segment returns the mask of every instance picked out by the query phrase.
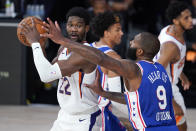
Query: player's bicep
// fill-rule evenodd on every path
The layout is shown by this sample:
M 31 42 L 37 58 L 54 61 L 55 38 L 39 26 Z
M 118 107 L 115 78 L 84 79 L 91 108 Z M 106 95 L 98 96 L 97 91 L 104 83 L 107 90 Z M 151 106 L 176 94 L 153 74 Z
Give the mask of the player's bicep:
M 126 74 L 125 78 L 126 77 L 128 79 L 135 79 L 133 78 L 137 77 L 141 75 L 141 71 L 139 67 L 138 66 L 135 61 L 124 59 L 122 60 L 121 61 L 123 66 L 122 67 Z
M 135 63 L 136 62 L 124 59 L 119 59 L 117 60 L 112 58 L 108 56 L 108 57 L 106 56 L 103 61 L 103 65 L 108 69 L 112 71 L 121 76 L 125 77 L 129 79 L 131 79 L 136 76 L 136 73 L 137 75 L 139 70 L 138 67 Z
M 61 71 L 62 76 L 69 76 L 74 73 L 74 72 L 79 71 L 79 67 L 76 66 L 72 63 L 66 60 L 61 60 L 56 62 L 58 63 L 58 64 Z
M 73 52 L 72 52 L 71 56 L 66 60 L 61 60 L 57 62 L 59 65 L 61 72 L 63 76 L 69 76 L 77 71 L 79 71 L 87 61 L 77 54 Z
M 108 52 L 107 55 L 115 59 L 120 60 L 121 58 L 116 52 L 112 51 L 110 52 Z M 113 77 L 120 76 L 114 72 L 110 70 L 108 70 L 107 73 L 108 77 Z

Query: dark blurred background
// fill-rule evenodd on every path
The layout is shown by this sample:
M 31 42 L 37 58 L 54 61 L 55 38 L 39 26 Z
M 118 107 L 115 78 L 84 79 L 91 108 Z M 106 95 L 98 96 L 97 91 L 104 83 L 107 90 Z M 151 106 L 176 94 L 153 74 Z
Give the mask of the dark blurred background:
M 5 0 L 0 0 L 0 34 L 1 38 L 0 51 L 0 60 L 1 58 L 0 67 L 0 104 L 28 104 L 35 103 L 58 104 L 56 94 L 58 81 L 53 81 L 55 82 L 45 84 L 40 81 L 37 71 L 34 66 L 31 48 L 23 46 L 18 40 L 16 34 L 17 24 L 24 18 L 28 16 L 36 16 L 44 20 L 48 17 L 59 22 L 66 36 L 65 25 L 65 17 L 68 10 L 75 6 L 81 6 L 88 10 L 91 18 L 104 11 L 111 10 L 117 13 L 121 16 L 124 35 L 120 44 L 114 48 L 121 57 L 125 59 L 125 53 L 128 46 L 128 42 L 137 34 L 144 31 L 150 32 L 158 36 L 161 29 L 168 24 L 167 20 L 165 17 L 165 11 L 169 3 L 175 0 L 69 0 Z M 184 72 L 188 77 L 192 84 L 188 91 L 184 91 L 180 88 L 185 100 L 186 107 L 196 107 L 196 36 L 196 0 L 183 0 L 188 3 L 192 12 L 194 28 L 191 30 L 186 32 L 185 35 L 187 46 L 187 54 Z M 56 55 L 59 46 L 48 39 L 46 48 L 46 52 L 48 60 L 51 61 Z M 87 41 L 90 43 L 98 40 L 90 30 L 87 37 Z

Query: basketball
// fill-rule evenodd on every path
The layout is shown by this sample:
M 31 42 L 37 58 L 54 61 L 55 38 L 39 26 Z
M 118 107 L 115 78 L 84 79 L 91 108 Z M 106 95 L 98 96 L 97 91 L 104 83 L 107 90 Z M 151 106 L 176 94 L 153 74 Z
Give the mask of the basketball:
M 34 16 L 30 16 L 28 17 L 27 17 L 22 20 L 21 21 L 18 25 L 17 32 L 17 36 L 20 42 L 26 46 L 30 46 L 30 44 L 23 33 L 24 30 L 20 27 L 19 27 L 22 23 L 32 27 L 32 22 L 31 18 L 33 18 L 37 31 L 41 34 L 46 33 L 46 32 L 43 28 L 42 30 L 43 21 L 40 19 Z M 39 42 L 41 43 L 39 44 L 43 44 L 45 43 L 47 38 L 40 38 Z

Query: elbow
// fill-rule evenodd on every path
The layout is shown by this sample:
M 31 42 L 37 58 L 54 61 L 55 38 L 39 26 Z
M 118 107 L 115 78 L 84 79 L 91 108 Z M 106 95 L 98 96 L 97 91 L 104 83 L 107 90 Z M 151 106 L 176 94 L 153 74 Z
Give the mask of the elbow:
M 47 75 L 43 74 L 44 75 L 40 75 L 40 78 L 41 82 L 46 83 L 52 82 L 53 80 L 53 79 L 49 77 L 47 77 L 51 75 Z
M 46 78 L 40 77 L 41 82 L 46 83 L 48 83 L 52 81 Z

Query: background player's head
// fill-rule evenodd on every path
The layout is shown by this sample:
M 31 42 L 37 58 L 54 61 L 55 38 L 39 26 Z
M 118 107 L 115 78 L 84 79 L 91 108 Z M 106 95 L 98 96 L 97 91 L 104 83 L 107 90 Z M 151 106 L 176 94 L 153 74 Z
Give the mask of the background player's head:
M 96 16 L 101 13 L 103 13 L 108 10 L 108 8 L 107 1 L 105 0 L 92 0 L 90 1 L 93 8 L 94 15 Z
M 175 1 L 177 2 L 172 2 L 169 6 L 166 11 L 166 15 L 170 23 L 181 27 L 183 30 L 187 30 L 192 28 L 193 26 L 191 12 L 187 4 L 186 3 L 179 1 Z
M 89 23 L 90 17 L 88 13 L 84 8 L 80 7 L 74 7 L 72 8 L 68 11 L 68 12 L 66 16 L 66 28 L 67 34 L 70 39 L 74 41 L 81 42 L 85 40 L 86 38 L 86 33 L 88 32 L 89 28 Z
M 110 43 L 115 45 L 120 43 L 121 42 L 121 38 L 123 34 L 122 29 L 120 22 L 120 17 L 112 12 L 106 11 L 108 12 L 105 12 L 93 18 L 90 25 L 94 34 L 99 38 L 103 38 L 108 39 L 106 40 L 110 42 Z
M 160 48 L 160 43 L 157 37 L 157 36 L 154 35 L 150 33 L 146 32 L 143 32 L 139 34 L 134 37 L 134 40 L 130 41 L 130 48 L 128 48 L 127 54 L 127 58 L 134 60 L 141 60 L 145 58 L 146 59 L 152 60 L 157 53 L 159 52 Z

